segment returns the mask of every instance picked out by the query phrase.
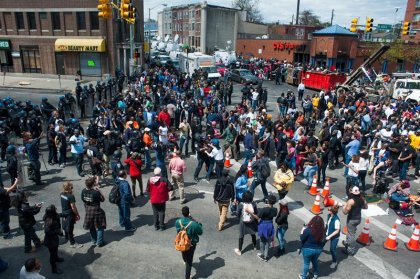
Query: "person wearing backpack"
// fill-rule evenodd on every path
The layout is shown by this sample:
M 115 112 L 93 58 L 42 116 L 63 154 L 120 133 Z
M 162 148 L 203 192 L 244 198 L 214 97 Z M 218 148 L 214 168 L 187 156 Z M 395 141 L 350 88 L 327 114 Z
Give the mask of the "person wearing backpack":
M 127 180 L 126 181 L 127 176 L 126 172 L 123 170 L 120 171 L 115 183 L 118 185 L 120 197 L 120 200 L 118 204 L 119 218 L 119 223 L 121 227 L 124 227 L 126 232 L 132 232 L 136 231 L 136 228 L 132 226 L 130 218 L 131 213 L 130 206 L 133 198 L 131 193 L 130 186 Z
M 235 199 L 234 180 L 229 175 L 229 170 L 225 169 L 223 172 L 222 177 L 218 179 L 215 186 L 213 198 L 214 198 L 214 203 L 218 203 L 219 213 L 219 220 L 218 229 L 219 231 L 223 230 L 225 222 L 226 222 L 228 209 L 231 201 L 232 203 Z
M 11 205 L 11 200 L 9 194 L 14 191 L 17 187 L 18 181 L 17 177 L 14 182 L 11 186 L 6 188 L 2 185 L 0 185 L 0 228 L 2 232 L 3 238 L 6 239 L 10 236 L 10 229 L 9 225 L 10 221 L 10 214 L 9 209 Z
M 250 190 L 254 196 L 255 188 L 259 185 L 261 185 L 262 191 L 264 196 L 264 200 L 265 202 L 268 196 L 268 192 L 266 186 L 266 181 L 268 177 L 269 177 L 271 173 L 271 169 L 269 163 L 269 159 L 265 157 L 265 154 L 263 150 L 259 150 L 257 153 L 255 161 L 252 164 L 252 170 L 254 175 L 254 179 L 251 185 Z
M 191 270 L 193 261 L 194 253 L 196 249 L 197 244 L 199 241 L 199 235 L 203 234 L 202 224 L 197 222 L 191 217 L 189 207 L 185 205 L 182 209 L 182 215 L 184 216 L 176 220 L 175 225 L 177 232 L 177 237 L 175 242 L 175 246 L 178 250 L 182 250 L 182 257 L 184 261 L 185 265 L 185 279 L 191 279 Z M 180 249 L 182 241 L 178 241 L 179 239 L 183 239 L 183 243 L 188 243 L 190 240 L 190 245 L 185 245 L 185 249 Z M 182 232 L 186 232 L 187 237 L 179 237 L 184 233 Z
M 162 177 L 162 173 L 160 168 L 154 168 L 154 176 L 150 178 L 147 184 L 146 191 L 150 196 L 150 201 L 153 210 L 154 224 L 156 230 L 161 230 L 161 231 L 165 230 L 165 219 L 166 203 L 169 199 L 169 191 L 172 190 L 172 186 L 166 178 Z
M 240 219 L 239 234 L 239 243 L 238 248 L 235 248 L 234 251 L 239 257 L 242 253 L 242 250 L 244 238 L 245 235 L 250 234 L 251 236 L 254 250 L 258 249 L 257 248 L 256 234 L 258 230 L 258 223 L 247 210 L 257 214 L 258 210 L 255 202 L 253 202 L 253 195 L 250 191 L 246 191 L 242 196 L 242 202 L 238 206 L 237 211 L 237 215 Z

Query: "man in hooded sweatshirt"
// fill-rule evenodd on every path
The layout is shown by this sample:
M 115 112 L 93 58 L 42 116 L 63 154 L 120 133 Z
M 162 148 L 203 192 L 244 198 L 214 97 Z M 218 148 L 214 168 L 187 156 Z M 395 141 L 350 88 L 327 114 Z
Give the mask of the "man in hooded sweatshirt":
M 230 170 L 226 169 L 222 171 L 222 175 L 217 181 L 215 186 L 213 198 L 214 198 L 214 203 L 218 203 L 219 213 L 219 219 L 218 230 L 222 231 L 227 218 L 227 214 L 230 202 L 235 200 L 234 182 L 235 183 L 232 177 L 229 176 L 229 171 Z
M 162 170 L 158 167 L 154 169 L 154 175 L 148 180 L 147 185 L 146 191 L 150 194 L 150 200 L 152 207 L 153 211 L 154 223 L 155 229 L 163 231 L 165 228 L 165 219 L 166 203 L 169 199 L 169 191 L 172 190 L 172 186 L 166 178 L 162 176 Z

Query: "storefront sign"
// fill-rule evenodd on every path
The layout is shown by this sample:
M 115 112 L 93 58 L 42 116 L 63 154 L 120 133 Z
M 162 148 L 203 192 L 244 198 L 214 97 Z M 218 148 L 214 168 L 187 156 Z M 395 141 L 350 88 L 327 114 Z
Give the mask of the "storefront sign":
M 10 40 L 0 40 L 0 49 L 3 50 L 9 50 L 10 48 Z
M 276 42 L 274 43 L 273 44 L 274 50 L 291 50 L 296 48 L 300 46 L 301 45 L 298 45 L 286 42 Z
M 57 39 L 55 43 L 55 51 L 58 52 L 104 52 L 106 51 L 105 44 L 105 40 L 103 39 Z
M 20 52 L 18 51 L 13 51 L 15 52 L 11 52 L 11 56 L 14 58 L 20 58 Z

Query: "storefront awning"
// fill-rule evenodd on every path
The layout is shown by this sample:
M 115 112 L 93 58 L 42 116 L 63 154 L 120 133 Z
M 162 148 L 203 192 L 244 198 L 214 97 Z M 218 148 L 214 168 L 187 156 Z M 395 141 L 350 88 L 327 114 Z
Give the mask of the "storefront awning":
M 105 44 L 105 39 L 57 39 L 55 43 L 55 51 L 58 52 L 104 52 L 106 51 Z

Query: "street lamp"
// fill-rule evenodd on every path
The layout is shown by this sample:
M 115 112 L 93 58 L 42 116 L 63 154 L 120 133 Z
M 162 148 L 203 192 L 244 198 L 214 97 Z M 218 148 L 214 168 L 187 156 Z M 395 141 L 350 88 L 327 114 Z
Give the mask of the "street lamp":
M 397 14 L 400 8 L 401 7 L 395 7 L 394 10 L 395 8 L 395 12 L 393 26 L 393 30 L 392 32 L 394 40 L 396 39 L 395 34 L 395 30 L 396 30 L 395 26 L 396 24 Z
M 152 10 L 158 7 L 162 6 L 167 7 L 167 4 L 161 4 L 157 5 L 153 7 L 148 9 L 148 18 L 149 28 L 150 28 L 151 15 L 149 14 L 151 14 L 151 10 Z M 148 42 L 149 46 L 148 50 L 149 58 L 149 64 L 150 66 L 151 58 L 151 44 L 150 40 L 151 34 L 150 29 L 149 29 L 148 38 Z

